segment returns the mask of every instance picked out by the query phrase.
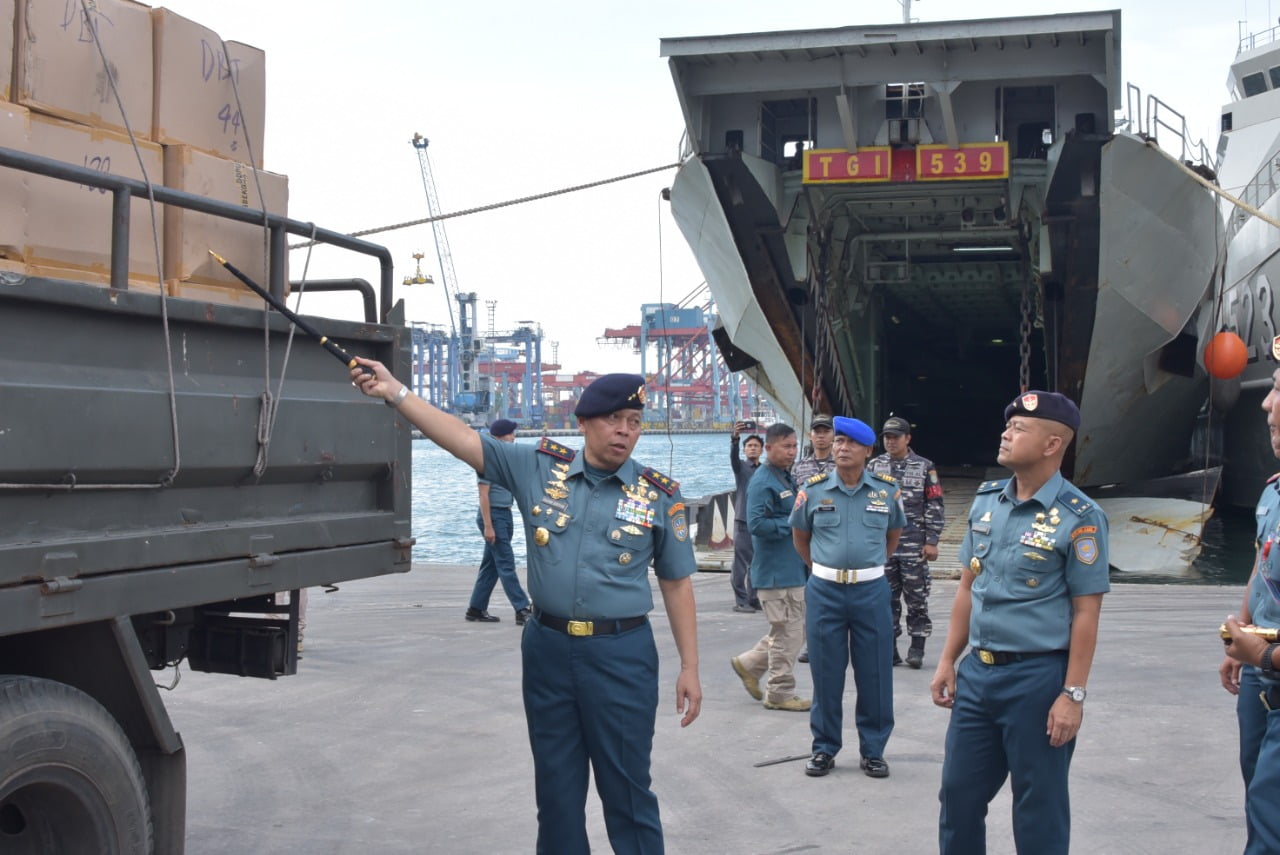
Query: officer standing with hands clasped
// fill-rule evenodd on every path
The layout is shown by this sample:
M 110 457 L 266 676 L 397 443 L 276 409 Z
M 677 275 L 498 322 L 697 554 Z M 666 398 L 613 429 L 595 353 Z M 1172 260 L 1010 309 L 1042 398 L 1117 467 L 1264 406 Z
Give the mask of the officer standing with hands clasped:
M 889 585 L 884 576 L 886 559 L 895 551 L 905 520 L 898 489 L 891 476 L 873 475 L 865 468 L 875 443 L 875 432 L 859 419 L 834 418 L 834 471 L 813 476 L 802 486 L 790 518 L 795 549 L 812 570 L 806 589 L 807 614 L 806 627 L 814 691 L 810 720 L 813 752 L 804 772 L 811 777 L 825 776 L 834 766 L 834 758 L 842 746 L 842 702 L 847 667 L 851 656 L 857 691 L 855 713 L 863 773 L 878 779 L 890 775 L 883 753 L 894 724 L 892 670 L 893 632 Z
M 1280 628 L 1280 516 L 1280 474 L 1269 479 L 1260 496 L 1256 513 L 1256 543 L 1258 553 L 1239 619 L 1229 616 L 1226 625 L 1230 638 L 1225 640 L 1227 659 L 1221 670 L 1223 686 L 1238 696 L 1237 713 L 1240 731 L 1240 762 L 1246 788 L 1247 855 L 1263 855 L 1280 852 L 1280 669 L 1280 645 L 1241 627 Z M 1273 373 L 1273 385 L 1263 402 L 1273 454 L 1280 459 L 1280 368 Z
M 616 853 L 662 853 L 663 837 L 657 800 L 651 789 L 650 762 L 658 698 L 658 655 L 647 614 L 653 606 L 647 570 L 653 564 L 681 663 L 675 686 L 675 704 L 684 727 L 696 720 L 703 698 L 698 673 L 695 602 L 690 577 L 696 569 L 684 506 L 676 482 L 630 458 L 641 431 L 645 389 L 640 375 L 612 374 L 599 377 L 582 393 L 575 411 L 585 441 L 581 454 L 544 438 L 538 446 L 498 442 L 418 398 L 380 363 L 362 358 L 357 362 L 374 370 L 371 376 L 354 367 L 351 378 L 366 395 L 384 398 L 428 438 L 493 482 L 511 490 L 523 514 L 528 551 L 528 583 L 535 607 L 522 635 L 523 697 L 534 764 L 538 819 L 537 852 L 573 855 L 590 852 L 584 821 L 589 769 L 594 776 L 611 845 Z
M 868 466 L 873 473 L 893 476 L 901 490 L 907 521 L 897 549 L 886 564 L 886 576 L 890 582 L 895 641 L 892 661 L 895 666 L 903 663 L 895 644 L 901 630 L 902 602 L 906 604 L 906 624 L 910 642 L 905 663 L 910 667 L 918 670 L 923 664 L 925 640 L 931 633 L 932 625 L 928 612 L 928 599 L 931 587 L 929 562 L 938 558 L 938 544 L 945 521 L 942 488 L 934 464 L 911 449 L 911 425 L 904 417 L 892 416 L 883 424 L 882 437 L 887 452 L 872 459 Z
M 969 514 L 968 529 L 960 551 L 962 576 L 953 605 L 948 635 L 930 686 L 934 703 L 952 710 L 945 742 L 939 837 L 941 855 L 985 854 L 987 805 L 1009 777 L 1013 792 L 1013 837 L 1019 855 L 1066 855 L 1070 844 L 1069 767 L 1081 723 L 1103 594 L 1109 590 L 1106 516 L 1058 471 L 1081 420 L 1076 404 L 1060 393 L 1031 391 L 1018 396 L 1007 408 L 996 461 L 1013 472 L 1013 479 L 980 484 Z M 972 649 L 956 668 L 955 663 L 966 644 Z

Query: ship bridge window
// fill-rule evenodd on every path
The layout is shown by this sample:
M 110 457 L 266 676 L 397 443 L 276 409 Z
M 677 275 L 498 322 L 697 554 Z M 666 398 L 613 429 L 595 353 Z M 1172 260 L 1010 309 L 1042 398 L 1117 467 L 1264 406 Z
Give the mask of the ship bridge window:
M 813 97 L 762 102 L 760 109 L 761 158 L 789 170 L 802 168 L 800 162 L 803 150 L 814 148 L 817 102 Z
M 1280 66 L 1269 68 L 1268 75 L 1272 89 L 1280 89 Z
M 1241 81 L 1246 97 L 1250 97 L 1255 96 L 1267 91 L 1267 88 L 1264 76 L 1262 72 L 1257 72 L 1244 76 Z
M 925 85 L 922 81 L 914 83 L 891 83 L 886 85 L 886 120 L 923 117 L 923 108 L 925 97 Z

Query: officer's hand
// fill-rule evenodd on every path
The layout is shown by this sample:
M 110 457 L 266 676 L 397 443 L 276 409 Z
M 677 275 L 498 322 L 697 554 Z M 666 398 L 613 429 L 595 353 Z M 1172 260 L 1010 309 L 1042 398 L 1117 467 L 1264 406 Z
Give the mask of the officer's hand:
M 676 685 L 676 709 L 678 713 L 682 713 L 681 726 L 686 727 L 694 721 L 700 713 L 702 698 L 702 690 L 696 666 L 681 668 Z
M 937 544 L 927 544 L 923 546 L 922 555 L 925 560 L 931 562 L 937 560 L 939 552 Z
M 487 524 L 484 528 L 483 535 L 484 540 L 488 543 L 491 544 L 495 543 L 496 539 L 496 532 L 492 525 Z
M 1225 655 L 1218 670 L 1222 686 L 1229 693 L 1233 695 L 1239 695 L 1240 677 L 1243 664 Z
M 738 439 L 745 428 L 745 424 L 741 421 L 737 421 L 734 425 L 732 436 L 733 439 Z
M 952 708 L 954 704 L 956 684 L 955 668 L 953 663 L 939 661 L 930 685 L 931 696 L 934 704 L 946 708 Z
M 1060 694 L 1049 711 L 1047 730 L 1051 746 L 1055 748 L 1061 747 L 1072 740 L 1078 732 L 1082 721 L 1083 713 L 1083 704 L 1075 702 L 1065 695 Z
M 1265 640 L 1253 634 L 1242 631 L 1241 625 L 1232 614 L 1227 616 L 1226 625 L 1231 633 L 1231 639 L 1227 642 L 1225 651 L 1228 657 L 1238 662 L 1253 665 L 1258 663 L 1267 644 Z
M 371 397 L 381 397 L 389 400 L 398 392 L 401 385 L 383 364 L 378 361 L 355 356 L 356 363 L 373 369 L 373 374 L 365 374 L 360 367 L 351 368 L 351 375 L 352 383 L 364 394 Z

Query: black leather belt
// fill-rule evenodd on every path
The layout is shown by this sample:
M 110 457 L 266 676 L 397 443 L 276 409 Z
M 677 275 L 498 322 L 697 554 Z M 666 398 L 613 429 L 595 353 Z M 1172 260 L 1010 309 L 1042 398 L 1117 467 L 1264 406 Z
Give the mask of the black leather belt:
M 647 621 L 647 616 L 643 615 L 629 618 L 604 620 L 573 620 L 549 614 L 535 607 L 533 611 L 534 617 L 542 625 L 575 637 L 619 634 L 641 626 Z
M 1272 711 L 1280 709 L 1280 686 L 1272 686 L 1269 688 L 1263 689 L 1260 693 L 1260 698 L 1265 707 L 1270 711 Z
M 971 652 L 985 665 L 1004 665 L 1039 657 L 1064 654 L 1066 651 L 1059 650 L 1051 651 L 1025 652 L 994 651 L 973 647 Z

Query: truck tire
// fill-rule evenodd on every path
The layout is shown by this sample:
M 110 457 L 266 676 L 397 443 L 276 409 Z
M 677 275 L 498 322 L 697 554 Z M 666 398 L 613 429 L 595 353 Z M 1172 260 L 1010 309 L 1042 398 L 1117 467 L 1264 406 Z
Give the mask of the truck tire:
M 79 690 L 55 681 L 23 676 L 0 676 L 0 852 L 12 855 L 103 853 L 113 855 L 149 855 L 152 850 L 152 831 L 147 790 L 136 756 L 120 726 L 98 702 Z

